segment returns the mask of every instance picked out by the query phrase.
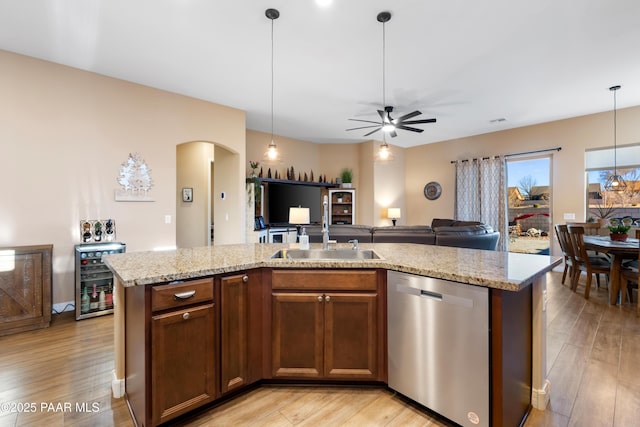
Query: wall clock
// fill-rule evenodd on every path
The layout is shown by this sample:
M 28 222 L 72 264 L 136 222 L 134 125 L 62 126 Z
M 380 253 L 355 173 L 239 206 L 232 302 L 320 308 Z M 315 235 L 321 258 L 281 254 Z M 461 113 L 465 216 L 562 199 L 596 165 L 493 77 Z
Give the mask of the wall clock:
M 442 189 L 440 184 L 436 182 L 430 182 L 425 185 L 424 190 L 424 194 L 427 199 L 431 200 L 435 200 L 439 198 L 442 192 Z

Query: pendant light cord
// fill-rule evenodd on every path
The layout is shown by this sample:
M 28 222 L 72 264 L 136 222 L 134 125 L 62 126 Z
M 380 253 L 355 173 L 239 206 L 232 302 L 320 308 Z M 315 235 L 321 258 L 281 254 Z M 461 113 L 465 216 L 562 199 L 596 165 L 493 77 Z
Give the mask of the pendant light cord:
M 386 107 L 386 74 L 385 70 L 386 58 L 386 22 L 382 22 L 383 29 L 382 36 L 383 34 L 382 47 L 382 81 L 383 83 L 382 88 L 382 92 L 383 106 L 382 104 L 383 111 Z M 384 119 L 383 122 L 384 125 Z
M 617 176 L 617 122 L 617 108 L 616 95 L 617 89 L 613 89 L 614 95 L 614 175 Z
M 273 144 L 274 130 L 274 71 L 274 19 L 271 19 L 271 144 Z

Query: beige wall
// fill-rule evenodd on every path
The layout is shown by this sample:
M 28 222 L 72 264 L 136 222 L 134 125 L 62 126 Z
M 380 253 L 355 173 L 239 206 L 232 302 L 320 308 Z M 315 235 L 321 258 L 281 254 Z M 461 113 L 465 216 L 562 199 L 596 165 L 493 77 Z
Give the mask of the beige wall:
M 404 172 L 406 167 L 405 156 L 406 149 L 389 144 L 392 155 L 389 160 L 378 160 L 370 164 L 374 165 L 374 200 L 373 211 L 374 217 L 371 223 L 376 226 L 388 226 L 392 225 L 392 221 L 387 218 L 387 208 L 392 207 L 400 208 L 402 217 L 395 224 L 400 225 L 407 224 L 407 210 L 405 198 L 405 176 Z M 372 148 L 374 157 L 379 149 L 379 143 L 375 143 Z
M 236 157 L 227 192 L 244 192 L 245 160 L 245 115 L 242 111 L 7 52 L 0 51 L 2 74 L 0 81 L 0 142 L 0 247 L 53 243 L 53 301 L 57 303 L 74 300 L 73 246 L 80 242 L 79 223 L 81 219 L 115 218 L 118 240 L 125 242 L 129 252 L 176 245 L 175 221 L 165 225 L 165 215 L 176 216 L 176 146 L 188 141 L 209 141 L 233 151 Z M 139 152 L 149 166 L 155 185 L 151 193 L 155 202 L 115 202 L 114 197 L 120 165 L 134 152 Z M 241 197 L 226 209 L 231 213 L 229 241 L 243 241 L 245 212 Z

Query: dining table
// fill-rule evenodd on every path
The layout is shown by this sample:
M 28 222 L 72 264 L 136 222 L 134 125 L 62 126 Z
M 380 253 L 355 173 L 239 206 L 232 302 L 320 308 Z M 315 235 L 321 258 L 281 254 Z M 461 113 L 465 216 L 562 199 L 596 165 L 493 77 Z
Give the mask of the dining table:
M 640 252 L 640 241 L 635 238 L 628 238 L 624 241 L 611 240 L 610 236 L 592 235 L 584 235 L 584 242 L 587 249 L 606 254 L 611 258 L 609 285 L 609 303 L 613 305 L 619 302 L 624 302 L 625 295 L 620 296 L 621 284 L 621 271 L 624 260 L 634 259 L 638 259 Z

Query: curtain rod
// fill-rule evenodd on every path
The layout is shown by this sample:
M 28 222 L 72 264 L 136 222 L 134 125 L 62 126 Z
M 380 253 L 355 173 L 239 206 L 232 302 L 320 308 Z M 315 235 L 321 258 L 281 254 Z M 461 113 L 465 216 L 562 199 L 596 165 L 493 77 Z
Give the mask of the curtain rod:
M 510 157 L 526 155 L 543 153 L 553 151 L 561 151 L 562 147 L 554 147 L 556 148 L 545 149 L 526 152 L 507 154 L 502 157 L 506 157 L 504 158 Z M 461 162 L 465 162 L 469 160 L 478 160 L 478 158 L 475 158 L 471 159 L 465 159 L 459 161 Z M 479 159 L 486 160 L 487 160 L 491 158 L 492 157 L 483 157 Z M 458 162 L 458 160 L 453 160 L 449 162 L 453 164 L 454 164 Z M 495 157 L 499 157 L 497 156 L 492 156 Z
M 509 154 L 504 155 L 504 157 L 510 157 L 523 155 L 536 154 L 554 151 L 561 151 L 563 147 L 556 147 L 554 148 L 553 148 L 538 150 L 526 152 Z

